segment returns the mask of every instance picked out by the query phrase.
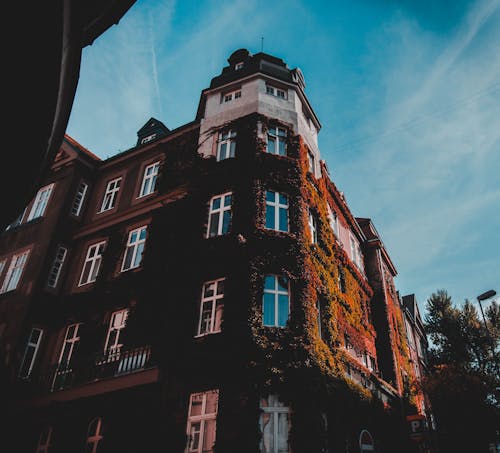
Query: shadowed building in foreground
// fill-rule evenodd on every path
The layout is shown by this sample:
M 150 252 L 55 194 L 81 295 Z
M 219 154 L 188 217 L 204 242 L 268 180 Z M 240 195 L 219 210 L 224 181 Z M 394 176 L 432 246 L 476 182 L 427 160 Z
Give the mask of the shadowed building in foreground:
M 10 430 L 20 451 L 54 452 L 85 451 L 254 452 L 395 452 L 428 451 L 424 439 L 412 441 L 406 417 L 425 413 L 413 391 L 416 380 L 400 299 L 393 283 L 396 270 L 370 219 L 354 217 L 320 157 L 317 138 L 321 125 L 306 96 L 303 74 L 272 55 L 239 50 L 230 55 L 229 63 L 202 93 L 195 121 L 172 130 L 153 117 L 139 130 L 136 147 L 102 161 L 67 135 L 47 177 L 21 216 L 0 236 L 0 343 Z

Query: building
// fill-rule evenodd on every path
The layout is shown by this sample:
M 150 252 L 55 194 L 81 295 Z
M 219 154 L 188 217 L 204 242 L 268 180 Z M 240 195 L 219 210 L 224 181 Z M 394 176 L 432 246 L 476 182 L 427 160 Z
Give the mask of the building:
M 370 218 L 355 218 L 321 158 L 316 138 L 321 126 L 306 96 L 303 74 L 272 55 L 239 49 L 230 56 L 227 65 L 202 93 L 195 121 L 173 130 L 153 117 L 139 130 L 137 146 L 102 161 L 67 135 L 43 185 L 25 211 L 0 237 L 0 342 L 9 431 L 18 451 L 37 452 L 87 451 L 252 452 L 416 452 L 405 417 L 421 410 L 411 389 L 415 379 L 401 305 L 393 282 L 396 270 Z

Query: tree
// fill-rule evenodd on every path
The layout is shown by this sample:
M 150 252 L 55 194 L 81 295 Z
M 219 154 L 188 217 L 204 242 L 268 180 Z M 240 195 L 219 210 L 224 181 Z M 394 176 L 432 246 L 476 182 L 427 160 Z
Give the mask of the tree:
M 500 386 L 500 356 L 499 351 L 500 329 L 500 311 L 497 303 L 493 302 L 486 310 L 487 328 L 479 316 L 473 304 L 466 300 L 462 308 L 455 307 L 451 298 L 445 290 L 439 290 L 427 300 L 425 326 L 431 345 L 429 353 L 430 372 L 423 385 L 430 398 L 433 412 L 437 421 L 437 433 L 442 453 L 453 452 L 488 452 L 488 444 L 498 439 L 500 422 L 499 390 Z

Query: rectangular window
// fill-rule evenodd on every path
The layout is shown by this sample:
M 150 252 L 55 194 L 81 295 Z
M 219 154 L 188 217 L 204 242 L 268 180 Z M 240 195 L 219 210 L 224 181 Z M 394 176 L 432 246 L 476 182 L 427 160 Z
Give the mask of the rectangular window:
M 145 167 L 140 193 L 138 197 L 142 197 L 150 194 L 154 192 L 160 164 L 160 162 L 156 162 L 152 164 Z
M 229 130 L 231 131 L 223 132 L 219 133 L 219 138 L 217 152 L 217 161 L 220 161 L 226 159 L 235 157 L 236 139 L 236 131 Z
M 6 260 L 2 260 L 1 262 L 0 260 L 0 276 L 1 278 L 4 268 L 5 268 Z
M 43 216 L 48 203 L 49 198 L 53 188 L 54 184 L 49 185 L 44 187 L 39 190 L 35 198 L 34 202 L 27 220 L 29 221 L 36 218 Z
M 266 85 L 266 93 L 277 97 L 281 99 L 286 99 L 287 97 L 287 91 L 282 89 L 276 88 L 272 86 L 268 85 Z
M 199 323 L 198 324 L 197 335 L 200 336 L 213 333 L 217 333 L 221 331 L 221 326 L 224 303 L 224 287 L 225 279 L 224 278 L 204 283 L 201 298 Z
M 226 103 L 232 101 L 234 98 L 235 100 L 241 98 L 241 90 L 237 90 L 232 92 L 222 94 L 221 97 L 221 103 Z
M 315 216 L 311 210 L 309 210 L 308 217 L 308 222 L 310 231 L 311 239 L 311 243 L 313 244 L 317 244 L 318 240 L 317 222 Z
M 210 200 L 209 217 L 208 221 L 207 238 L 215 236 L 227 234 L 230 230 L 232 218 L 232 212 L 231 208 L 232 200 L 232 193 L 230 192 L 224 194 L 215 196 Z
M 213 453 L 216 436 L 216 422 L 218 407 L 218 390 L 212 390 L 207 392 L 191 394 L 190 398 L 187 425 L 187 433 L 188 441 L 186 449 L 186 453 Z
M 102 255 L 106 244 L 105 240 L 101 242 L 97 243 L 90 246 L 88 248 L 79 283 L 79 286 L 81 286 L 95 281 L 97 277 L 102 259 Z
M 122 272 L 128 270 L 133 269 L 139 267 L 141 263 L 145 245 L 146 239 L 146 231 L 148 227 L 145 226 L 132 230 L 129 234 L 122 266 Z
M 344 293 L 346 292 L 346 288 L 345 273 L 343 268 L 339 267 L 338 270 L 338 280 L 339 288 L 342 293 Z
M 126 326 L 126 322 L 128 315 L 128 309 L 124 309 L 112 313 L 104 347 L 104 351 L 108 358 L 118 358 L 121 349 L 123 345 L 120 341 L 120 335 L 122 331 Z
M 4 293 L 16 289 L 20 280 L 29 252 L 29 250 L 20 254 L 13 256 L 10 263 L 9 267 L 5 276 L 3 284 L 1 288 L 0 293 Z
M 71 209 L 71 214 L 77 217 L 80 215 L 81 211 L 84 201 L 88 188 L 87 184 L 83 182 L 81 182 L 78 187 Z
M 286 145 L 287 131 L 283 128 L 273 126 L 268 129 L 267 135 L 267 153 L 274 154 L 284 156 L 286 155 Z
M 58 363 L 60 369 L 67 369 L 69 366 L 74 355 L 76 351 L 80 340 L 79 331 L 80 323 L 69 325 L 66 329 L 65 337 L 64 341 L 62 345 L 61 351 Z
M 21 364 L 19 372 L 19 377 L 23 379 L 28 379 L 32 371 L 36 358 L 43 334 L 43 330 L 38 328 L 32 328 L 27 343 L 26 347 Z
M 328 215 L 330 226 L 333 232 L 337 239 L 339 237 L 338 224 L 338 218 L 336 214 L 332 210 L 329 205 L 328 203 L 327 205 Z
M 67 254 L 67 250 L 64 246 L 59 246 L 56 253 L 51 269 L 49 273 L 47 284 L 49 287 L 54 288 L 57 286 L 58 281 L 63 265 Z
M 289 205 L 287 196 L 278 192 L 270 191 L 266 191 L 266 228 L 278 231 L 288 232 L 289 228 L 288 209 Z
M 289 283 L 286 277 L 275 275 L 266 275 L 264 279 L 263 304 L 263 325 L 273 327 L 285 327 L 289 316 Z
M 260 453 L 289 453 L 289 447 L 290 413 L 290 409 L 282 403 L 276 395 L 270 395 L 266 398 L 261 398 L 260 405 L 261 413 L 259 423 L 262 436 L 260 446 Z
M 315 174 L 315 160 L 314 156 L 312 152 L 308 151 L 308 169 L 310 173 Z
M 118 192 L 120 188 L 122 177 L 109 181 L 107 184 L 100 212 L 102 212 L 113 209 L 115 206 L 116 201 Z
M 322 319 L 322 315 L 321 304 L 320 300 L 317 300 L 316 303 L 317 316 L 317 320 L 318 334 L 321 339 L 323 339 Z

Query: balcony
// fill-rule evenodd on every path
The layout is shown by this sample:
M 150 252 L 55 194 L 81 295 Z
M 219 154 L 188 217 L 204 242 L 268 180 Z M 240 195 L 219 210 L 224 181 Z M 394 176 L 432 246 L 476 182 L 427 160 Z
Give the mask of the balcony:
M 159 373 L 150 345 L 136 348 L 115 350 L 91 356 L 87 360 L 71 361 L 65 364 L 58 364 L 50 368 L 31 381 L 32 388 L 31 403 L 38 405 L 56 401 L 64 401 L 104 393 L 134 386 L 157 382 Z M 37 395 L 34 399 L 33 394 Z

